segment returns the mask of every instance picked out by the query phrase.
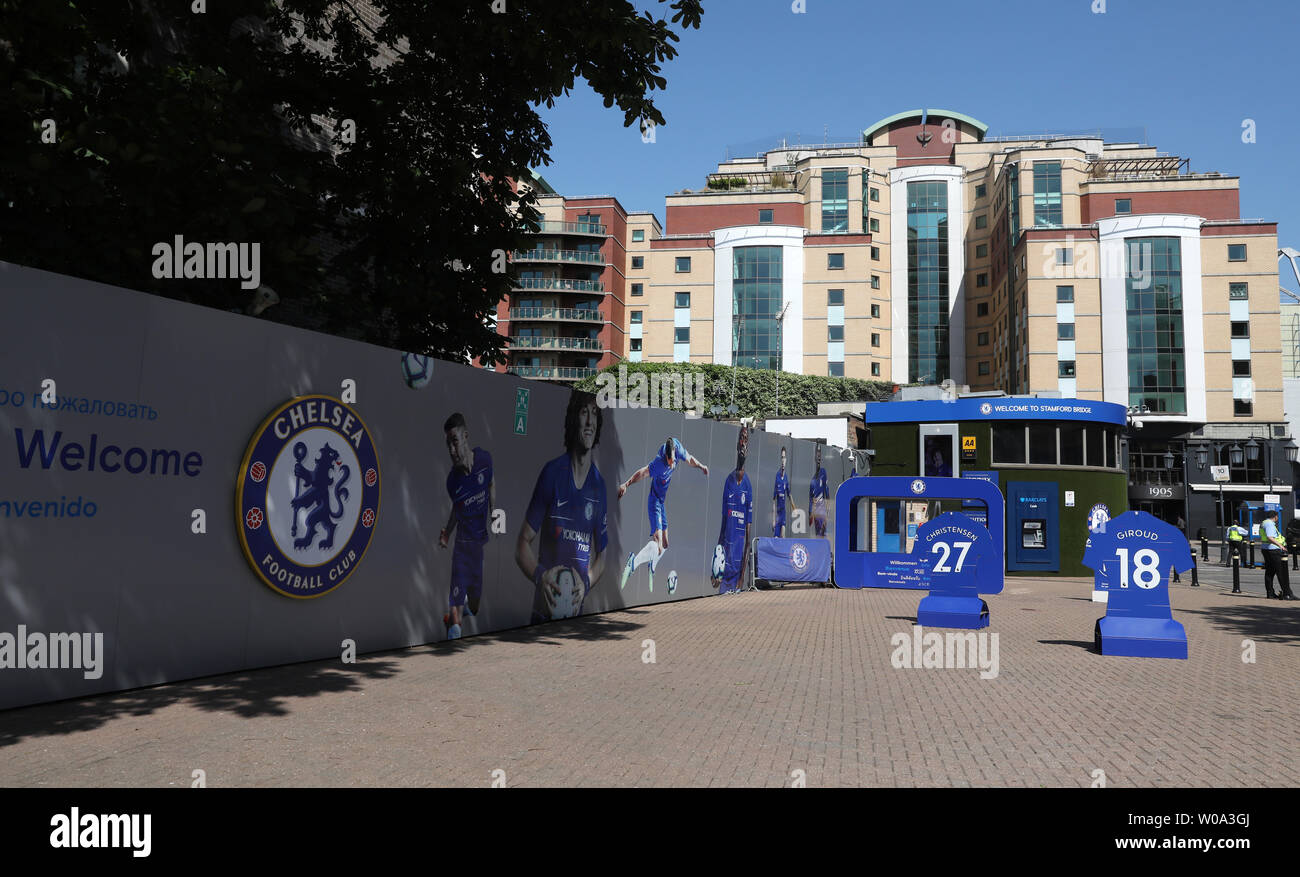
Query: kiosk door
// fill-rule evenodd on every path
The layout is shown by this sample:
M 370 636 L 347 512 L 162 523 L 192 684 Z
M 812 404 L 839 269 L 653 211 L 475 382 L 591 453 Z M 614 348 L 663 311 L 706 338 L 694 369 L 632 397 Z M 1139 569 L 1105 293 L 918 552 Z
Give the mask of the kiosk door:
M 903 552 L 901 536 L 902 514 L 902 501 L 887 500 L 877 505 L 877 541 L 874 551 L 884 553 L 899 553 Z
M 1013 482 L 1007 483 L 1007 569 L 1012 570 L 1028 570 L 1059 571 L 1059 491 L 1057 482 Z

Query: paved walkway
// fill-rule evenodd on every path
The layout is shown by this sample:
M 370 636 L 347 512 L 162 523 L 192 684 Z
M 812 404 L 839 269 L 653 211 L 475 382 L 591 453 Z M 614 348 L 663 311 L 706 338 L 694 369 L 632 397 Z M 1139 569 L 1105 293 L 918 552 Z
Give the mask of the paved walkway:
M 509 786 L 782 786 L 802 772 L 808 786 L 1089 786 L 1100 768 L 1108 786 L 1300 785 L 1295 733 L 1300 711 L 1300 604 L 1263 600 L 1260 572 L 1243 572 L 1247 594 L 1233 597 L 1211 572 L 1200 587 L 1172 586 L 1175 617 L 1188 628 L 1190 661 L 1103 657 L 1092 652 L 1093 625 L 1103 608 L 1089 601 L 1090 581 L 1008 579 L 1004 593 L 989 599 L 1000 652 L 997 678 L 981 679 L 978 669 L 894 669 L 891 635 L 911 632 L 918 593 L 797 588 L 667 604 L 363 658 L 356 665 L 317 662 L 0 713 L 0 784 L 8 786 L 186 786 L 199 768 L 210 786 L 487 786 L 499 770 Z M 1255 642 L 1256 663 L 1243 663 L 1243 639 Z M 644 640 L 653 640 L 656 663 L 643 663 Z

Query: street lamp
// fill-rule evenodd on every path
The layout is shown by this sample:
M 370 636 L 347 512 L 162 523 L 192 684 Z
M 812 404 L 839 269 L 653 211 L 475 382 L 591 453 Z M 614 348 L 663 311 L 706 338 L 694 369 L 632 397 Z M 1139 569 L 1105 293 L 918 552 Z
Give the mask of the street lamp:
M 1300 447 L 1295 442 L 1292 438 L 1284 448 L 1285 458 L 1288 463 L 1293 463 L 1297 462 L 1297 456 L 1300 451 Z
M 788 301 L 777 318 L 778 326 L 778 336 L 777 340 L 778 350 L 783 349 L 783 322 L 789 307 Z M 778 365 L 776 379 L 776 416 L 780 417 L 779 406 L 780 382 L 780 374 L 783 369 L 783 361 L 778 360 Z
M 1246 443 L 1245 450 L 1246 459 L 1250 462 L 1258 462 L 1260 454 L 1260 444 L 1253 438 Z
M 1202 444 L 1197 446 L 1195 452 L 1195 458 L 1199 470 L 1204 470 L 1208 459 L 1208 454 L 1206 446 Z
M 1229 457 L 1232 466 L 1239 467 L 1243 466 L 1244 454 L 1240 445 L 1234 444 L 1229 450 Z
M 1171 450 L 1167 449 L 1163 457 L 1163 460 L 1166 470 L 1172 470 L 1175 462 L 1175 457 Z

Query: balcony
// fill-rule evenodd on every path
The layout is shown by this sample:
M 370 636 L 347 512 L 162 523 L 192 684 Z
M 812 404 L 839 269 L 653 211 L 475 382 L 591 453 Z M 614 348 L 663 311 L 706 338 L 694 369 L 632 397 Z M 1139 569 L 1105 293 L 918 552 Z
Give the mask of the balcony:
M 572 321 L 585 323 L 604 322 L 604 316 L 602 311 L 591 309 L 544 307 L 516 307 L 509 310 L 510 320 Z
M 579 367 L 539 366 L 511 366 L 507 372 L 522 377 L 532 379 L 565 380 L 581 380 L 595 375 L 598 370 L 593 368 Z
M 605 225 L 592 223 L 580 223 L 543 220 L 538 222 L 539 233 L 568 234 L 581 234 L 599 236 L 603 237 L 607 235 L 607 229 Z
M 589 281 L 554 278 L 526 278 L 518 280 L 512 288 L 522 290 L 548 290 L 582 292 L 593 292 L 602 294 L 606 292 L 603 282 L 599 281 Z
M 598 339 L 549 336 L 510 336 L 509 341 L 511 350 L 566 350 L 599 351 L 603 350 L 602 342 Z
M 525 251 L 513 251 L 511 259 L 515 262 L 547 262 L 604 265 L 604 257 L 600 252 L 594 252 L 538 248 Z

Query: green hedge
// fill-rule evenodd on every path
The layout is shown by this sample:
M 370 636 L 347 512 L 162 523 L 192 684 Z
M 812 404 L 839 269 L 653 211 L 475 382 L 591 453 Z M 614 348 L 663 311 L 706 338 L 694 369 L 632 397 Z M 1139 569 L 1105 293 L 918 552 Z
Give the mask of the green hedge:
M 703 410 L 707 415 L 715 404 L 725 409 L 733 400 L 733 375 L 735 386 L 734 398 L 739 412 L 723 416 L 766 418 L 777 415 L 777 372 L 722 365 L 693 363 L 620 363 L 627 371 L 627 384 L 631 385 L 635 374 L 656 375 L 690 375 L 695 387 L 699 375 L 703 378 Z M 895 386 L 891 383 L 825 376 L 798 375 L 782 372 L 780 376 L 780 416 L 816 416 L 818 402 L 887 401 L 892 395 Z M 622 402 L 617 385 L 620 365 L 613 365 L 578 383 L 577 389 L 595 393 L 608 384 L 601 377 L 609 374 L 613 379 L 612 393 Z M 669 404 L 678 400 L 660 400 L 658 407 L 681 410 L 682 405 Z

